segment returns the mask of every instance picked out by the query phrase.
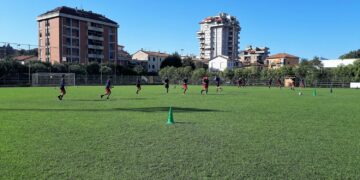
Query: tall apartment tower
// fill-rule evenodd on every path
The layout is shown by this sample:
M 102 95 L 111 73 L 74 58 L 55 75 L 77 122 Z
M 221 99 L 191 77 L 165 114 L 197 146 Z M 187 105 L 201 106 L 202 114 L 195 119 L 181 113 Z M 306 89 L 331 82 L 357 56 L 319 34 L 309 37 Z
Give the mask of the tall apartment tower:
M 91 62 L 115 62 L 117 55 L 117 44 L 118 40 L 117 36 L 118 24 L 102 15 L 87 11 L 62 6 L 47 12 L 37 17 L 38 27 L 38 35 L 39 45 L 38 52 L 40 61 L 54 63 L 61 63 L 65 62 L 76 63 L 81 63 L 85 64 Z
M 197 34 L 200 41 L 200 58 L 204 60 L 210 60 L 220 55 L 226 56 L 233 60 L 238 59 L 239 39 L 239 35 L 241 28 L 237 19 L 233 16 L 229 15 L 225 13 L 220 13 L 219 15 L 205 18 L 204 20 L 200 22 L 200 30 Z

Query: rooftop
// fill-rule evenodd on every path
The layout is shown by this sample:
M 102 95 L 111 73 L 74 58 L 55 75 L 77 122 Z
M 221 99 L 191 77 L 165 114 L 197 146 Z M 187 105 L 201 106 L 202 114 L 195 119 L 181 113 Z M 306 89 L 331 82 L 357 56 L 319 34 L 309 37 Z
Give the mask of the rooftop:
M 103 15 L 95 13 L 91 11 L 86 11 L 82 9 L 72 8 L 65 6 L 61 6 L 40 15 L 37 17 L 40 17 L 56 13 L 60 13 L 70 15 L 86 18 L 113 24 L 117 24 L 116 22 L 107 18 Z
M 166 57 L 170 56 L 168 55 L 170 54 L 159 52 L 148 51 L 140 50 L 143 52 L 151 56 Z
M 285 53 L 278 53 L 280 54 L 276 54 L 268 57 L 268 59 L 272 59 L 285 58 L 299 58 L 299 57 Z

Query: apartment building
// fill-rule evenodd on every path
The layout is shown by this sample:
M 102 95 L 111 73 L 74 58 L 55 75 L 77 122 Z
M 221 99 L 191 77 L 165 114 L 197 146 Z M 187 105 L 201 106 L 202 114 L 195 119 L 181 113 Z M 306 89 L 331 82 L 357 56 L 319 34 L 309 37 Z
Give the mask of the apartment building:
M 74 63 L 105 62 L 111 62 L 117 60 L 117 47 L 118 41 L 117 32 L 119 25 L 114 21 L 107 18 L 103 15 L 95 13 L 91 11 L 87 11 L 80 9 L 62 6 L 47 12 L 37 17 L 38 26 L 39 60 L 44 62 L 57 63 L 63 63 L 65 62 Z
M 270 54 L 269 49 L 268 47 L 257 47 L 253 48 L 252 46 L 248 46 L 244 51 L 240 51 L 239 58 L 240 63 L 245 66 L 258 65 L 264 64 L 266 63 L 266 59 L 269 55 Z
M 225 13 L 220 13 L 219 15 L 205 18 L 204 20 L 200 22 L 200 31 L 197 32 L 198 38 L 200 42 L 200 58 L 204 60 L 210 60 L 220 55 L 229 57 L 230 59 L 234 60 L 238 59 L 239 41 L 239 35 L 241 28 L 237 19 L 233 16 L 229 15 Z
M 141 50 L 138 51 L 132 55 L 132 60 L 148 61 L 147 66 L 148 73 L 149 72 L 156 72 L 160 71 L 160 68 L 161 64 L 165 59 L 165 58 L 169 56 L 169 54 L 164 53 L 160 52 L 156 52 Z

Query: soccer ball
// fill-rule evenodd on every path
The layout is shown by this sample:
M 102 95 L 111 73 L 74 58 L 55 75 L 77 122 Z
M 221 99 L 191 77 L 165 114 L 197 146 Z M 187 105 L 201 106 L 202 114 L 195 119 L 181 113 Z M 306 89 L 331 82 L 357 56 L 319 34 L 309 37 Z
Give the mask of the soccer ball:
M 301 92 L 298 93 L 300 97 L 301 96 L 304 94 Z

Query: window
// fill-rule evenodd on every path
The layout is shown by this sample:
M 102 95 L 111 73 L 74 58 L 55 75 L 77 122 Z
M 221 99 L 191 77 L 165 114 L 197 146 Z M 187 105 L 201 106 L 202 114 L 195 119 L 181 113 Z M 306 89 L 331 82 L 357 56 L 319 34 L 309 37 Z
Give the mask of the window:
M 114 59 L 115 55 L 115 53 L 114 52 L 110 52 L 109 55 L 109 59 Z
M 155 62 L 155 57 L 153 57 L 153 61 Z
M 79 30 L 76 29 L 72 29 L 72 36 L 77 37 L 79 37 Z
M 115 36 L 114 35 L 110 35 L 109 38 L 110 43 L 111 42 L 115 42 Z
M 109 28 L 109 32 L 112 34 L 116 33 L 115 32 L 115 28 Z
M 48 46 L 50 45 L 50 42 L 49 38 L 46 38 L 46 40 L 45 45 Z
M 46 55 L 50 55 L 50 48 L 46 48 Z
M 71 38 L 66 38 L 65 43 L 66 45 L 71 46 Z
M 149 62 L 150 61 L 150 57 L 148 57 Z
M 155 69 L 155 67 L 156 66 L 152 65 L 152 69 Z
M 79 40 L 77 39 L 72 39 L 72 46 L 80 47 L 79 46 Z
M 79 25 L 79 21 L 74 19 L 72 19 L 72 26 L 74 27 L 78 27 Z
M 50 25 L 49 20 L 46 20 L 45 25 L 47 27 L 51 26 Z
M 111 45 L 109 47 L 110 51 L 114 51 L 114 49 L 115 49 L 113 44 L 109 44 Z
M 71 35 L 71 29 L 67 27 L 66 27 L 62 30 L 64 30 L 64 35 L 69 36 Z
M 71 55 L 71 48 L 65 48 L 65 54 L 67 55 Z
M 65 18 L 65 23 L 63 23 L 67 26 L 71 26 L 71 19 L 69 18 Z
M 46 57 L 46 62 L 50 62 L 50 58 L 48 57 Z
M 75 48 L 73 48 L 72 51 L 72 55 L 75 56 L 79 56 L 79 49 Z

